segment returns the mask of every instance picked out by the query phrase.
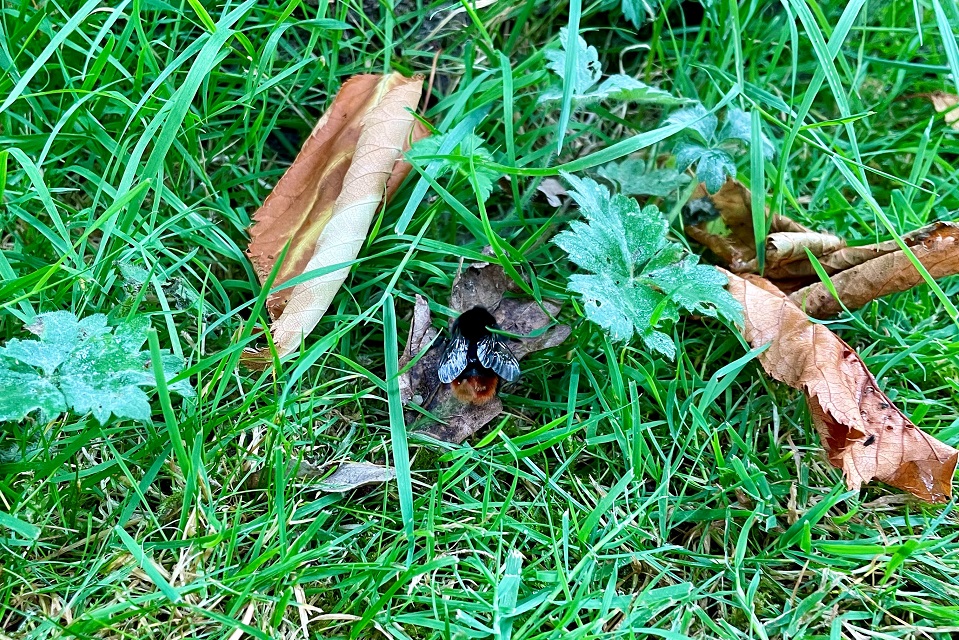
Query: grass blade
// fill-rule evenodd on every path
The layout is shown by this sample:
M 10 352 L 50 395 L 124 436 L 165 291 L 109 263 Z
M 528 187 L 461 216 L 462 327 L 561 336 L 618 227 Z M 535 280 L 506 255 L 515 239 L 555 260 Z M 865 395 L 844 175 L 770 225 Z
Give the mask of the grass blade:
M 383 306 L 384 314 L 384 321 L 383 325 L 387 394 L 390 422 L 391 443 L 394 465 L 396 472 L 402 522 L 407 539 L 412 542 L 414 529 L 412 484 L 406 425 L 403 413 L 403 406 L 399 388 L 398 339 L 394 299 L 392 295 L 387 295 Z
M 168 582 L 157 565 L 134 538 L 127 533 L 123 528 L 116 526 L 114 530 L 123 544 L 133 557 L 137 564 L 144 572 L 157 589 L 171 602 L 175 603 L 180 601 L 181 597 L 177 590 Z
M 575 89 L 575 81 L 579 55 L 579 29 L 582 7 L 582 0 L 570 0 L 569 17 L 567 28 L 568 36 L 565 60 L 563 90 L 560 116 L 557 128 L 557 154 L 561 153 L 572 110 L 572 100 Z

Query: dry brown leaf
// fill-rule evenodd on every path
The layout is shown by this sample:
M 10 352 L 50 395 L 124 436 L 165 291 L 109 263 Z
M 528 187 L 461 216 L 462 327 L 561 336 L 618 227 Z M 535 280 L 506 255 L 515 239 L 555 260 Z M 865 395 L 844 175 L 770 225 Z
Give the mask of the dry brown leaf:
M 396 473 L 394 469 L 366 462 L 347 462 L 339 465 L 333 473 L 316 482 L 313 486 L 320 491 L 335 493 L 344 493 L 368 484 L 378 484 L 390 481 L 396 478 Z M 305 477 L 298 474 L 298 477 Z
M 810 250 L 829 273 L 836 273 L 883 254 L 898 250 L 894 241 L 859 247 L 848 247 L 843 239 L 833 234 L 812 231 L 785 216 L 775 215 L 772 221 L 765 249 L 765 276 L 773 280 L 813 279 L 816 273 L 806 254 L 806 249 Z M 705 216 L 711 207 L 729 229 L 729 235 L 714 234 L 707 231 L 703 222 L 685 227 L 687 235 L 709 249 L 736 273 L 755 273 L 757 269 L 756 252 L 751 207 L 751 193 L 742 183 L 730 178 L 717 194 L 709 195 L 701 184 L 695 191 L 685 210 Z
M 546 178 L 537 186 L 537 191 L 544 195 L 549 205 L 555 208 L 562 206 L 563 201 L 560 197 L 569 195 L 564 185 L 557 178 Z
M 947 125 L 959 132 L 959 96 L 942 92 L 933 92 L 929 97 L 935 109 L 938 113 L 944 113 L 944 117 Z
M 388 75 L 359 75 L 346 82 L 303 146 L 298 155 L 254 217 L 248 254 L 262 283 L 267 278 L 285 244 L 292 239 L 291 246 L 274 282 L 280 284 L 305 272 L 354 260 L 365 239 L 373 216 L 381 202 L 396 190 L 411 168 L 400 158 L 411 142 L 427 134 L 413 116 L 422 88 L 422 77 L 407 78 L 395 73 Z M 350 270 L 348 266 L 270 295 L 267 307 L 274 322 L 272 330 L 277 350 L 281 356 L 292 352 L 319 321 Z M 248 361 L 264 354 L 247 354 Z
M 401 394 L 405 402 L 421 406 L 444 422 L 438 423 L 421 417 L 420 412 L 409 408 L 406 415 L 407 423 L 413 430 L 438 440 L 459 444 L 495 418 L 504 410 L 501 400 L 497 397 L 482 405 L 466 404 L 453 397 L 450 386 L 439 383 L 437 372 L 447 341 L 435 339 L 439 332 L 429 324 L 429 308 L 425 300 L 418 298 L 414 312 L 409 341 L 400 362 L 401 368 L 409 364 L 418 354 L 422 354 L 416 364 L 400 376 Z M 509 347 L 518 361 L 532 352 L 557 346 L 567 339 L 572 329 L 566 325 L 551 326 L 562 305 L 544 300 L 545 312 L 535 301 L 521 297 L 503 297 L 506 293 L 515 291 L 515 285 L 499 265 L 478 263 L 468 267 L 458 275 L 451 290 L 450 307 L 459 313 L 478 305 L 489 309 L 502 330 L 517 335 L 534 336 L 510 341 Z M 431 343 L 431 347 L 423 354 L 423 349 Z
M 756 251 L 751 208 L 751 193 L 743 184 L 731 177 L 716 194 L 709 194 L 702 183 L 697 186 L 683 210 L 684 218 L 689 224 L 684 228 L 688 236 L 709 249 L 735 272 L 750 272 L 756 269 Z M 785 216 L 775 215 L 770 228 L 771 233 L 790 233 L 795 234 L 812 233 L 808 229 Z M 721 218 L 729 233 L 725 235 L 712 233 L 706 229 L 707 223 L 717 217 Z
M 483 262 L 473 264 L 458 273 L 451 288 L 450 301 L 450 308 L 459 314 L 475 306 L 483 306 L 493 311 L 503 299 L 506 292 L 515 292 L 519 289 L 501 266 Z
M 404 350 L 399 359 L 399 369 L 403 370 L 422 352 L 430 347 L 439 335 L 439 331 L 432 326 L 429 305 L 425 298 L 418 294 L 415 297 L 415 302 L 408 339 Z M 418 404 L 423 404 L 423 398 L 415 398 L 415 392 L 426 387 L 428 383 L 424 378 L 427 372 L 438 370 L 441 352 L 432 349 L 426 351 L 417 365 L 399 376 L 400 396 L 404 405 L 413 400 Z
M 768 281 L 756 276 L 741 277 L 725 272 L 729 279 L 728 290 L 744 307 L 743 337 L 754 347 L 770 345 L 758 358 L 768 375 L 805 392 L 814 423 L 831 464 L 843 470 L 848 488 L 855 490 L 874 478 L 911 493 L 929 502 L 945 502 L 952 496 L 951 484 L 959 452 L 918 429 L 879 389 L 877 382 L 853 349 L 824 326 L 813 323 L 798 307 Z
M 830 279 L 844 305 L 851 310 L 860 308 L 872 300 L 889 294 L 908 290 L 925 281 L 904 251 L 896 251 L 881 256 L 832 276 Z M 959 273 L 959 226 L 952 223 L 940 222 L 903 238 L 916 257 L 935 280 Z M 841 312 L 843 308 L 822 282 L 817 282 L 791 294 L 790 298 L 803 308 L 808 315 L 819 318 L 828 318 Z

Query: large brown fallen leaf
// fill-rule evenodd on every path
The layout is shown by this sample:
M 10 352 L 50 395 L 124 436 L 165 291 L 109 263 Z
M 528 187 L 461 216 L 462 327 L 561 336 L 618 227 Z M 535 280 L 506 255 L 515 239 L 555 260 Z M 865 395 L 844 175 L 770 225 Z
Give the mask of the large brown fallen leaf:
M 401 397 L 406 405 L 416 404 L 443 421 L 436 422 L 425 417 L 415 409 L 407 409 L 406 420 L 414 431 L 445 442 L 460 443 L 497 417 L 504 410 L 499 396 L 482 405 L 465 404 L 454 397 L 449 385 L 440 383 L 437 372 L 446 343 L 446 339 L 436 340 L 441 333 L 432 326 L 428 303 L 421 297 L 417 296 L 409 338 L 399 363 L 402 370 L 419 355 L 416 364 L 400 376 Z M 562 305 L 544 300 L 542 309 L 534 300 L 521 297 L 503 297 L 518 290 L 500 265 L 478 263 L 467 267 L 454 281 L 450 298 L 450 308 L 459 313 L 478 305 L 490 309 L 502 331 L 528 337 L 510 341 L 509 348 L 519 361 L 531 352 L 559 346 L 571 333 L 569 325 L 555 324 L 552 319 L 559 313 Z
M 383 200 L 394 193 L 411 168 L 400 157 L 413 141 L 427 135 L 413 115 L 422 89 L 422 77 L 406 78 L 397 73 L 388 75 L 359 75 L 345 82 L 328 111 L 323 115 L 298 155 L 254 217 L 248 254 L 262 283 L 267 278 L 284 246 L 291 240 L 290 248 L 274 282 L 278 285 L 306 272 L 352 261 L 365 241 L 373 215 Z M 272 332 L 277 351 L 282 356 L 294 351 L 320 320 L 351 269 L 343 267 L 270 295 L 267 307 L 273 321 Z M 265 358 L 268 353 L 245 353 L 247 362 Z
M 758 358 L 768 375 L 805 392 L 815 426 L 831 463 L 843 470 L 848 488 L 855 490 L 874 478 L 911 493 L 929 502 L 946 502 L 952 495 L 951 483 L 959 452 L 918 429 L 879 389 L 877 382 L 853 349 L 823 325 L 815 324 L 788 298 L 767 280 L 750 274 L 744 278 L 725 272 L 729 279 L 728 291 L 744 305 L 743 337 L 754 347 L 770 345 Z
M 924 279 L 904 251 L 896 251 L 881 256 L 832 276 L 830 279 L 844 305 L 851 310 L 861 308 L 870 301 L 889 294 L 908 290 L 922 283 Z M 911 235 L 907 243 L 915 256 L 935 280 L 959 273 L 959 226 L 952 223 L 940 222 Z M 828 318 L 841 312 L 842 306 L 822 282 L 818 282 L 790 294 L 790 298 L 810 316 L 818 318 Z

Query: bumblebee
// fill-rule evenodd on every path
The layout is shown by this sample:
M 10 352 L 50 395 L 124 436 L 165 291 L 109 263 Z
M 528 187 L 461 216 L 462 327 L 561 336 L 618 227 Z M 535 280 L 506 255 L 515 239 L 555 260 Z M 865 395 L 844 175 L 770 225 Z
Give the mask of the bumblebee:
M 465 403 L 479 405 L 489 402 L 496 394 L 501 381 L 512 382 L 518 379 L 520 372 L 519 364 L 502 337 L 492 331 L 498 329 L 495 319 L 487 309 L 481 306 L 476 306 L 458 316 L 451 326 L 451 338 L 443 353 L 438 371 L 438 378 L 442 383 L 449 384 L 455 397 Z

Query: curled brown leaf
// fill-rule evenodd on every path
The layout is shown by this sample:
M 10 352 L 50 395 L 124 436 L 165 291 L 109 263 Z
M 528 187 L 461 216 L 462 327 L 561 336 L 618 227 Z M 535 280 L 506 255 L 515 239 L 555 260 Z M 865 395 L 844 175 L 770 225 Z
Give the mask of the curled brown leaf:
M 348 79 L 303 146 L 298 155 L 254 217 L 248 253 L 260 280 L 265 281 L 287 241 L 291 246 L 275 280 L 278 285 L 306 272 L 353 261 L 362 245 L 377 206 L 396 190 L 411 168 L 400 159 L 412 140 L 426 135 L 413 116 L 422 88 L 422 80 L 394 73 L 386 76 L 363 75 Z M 268 303 L 274 341 L 281 356 L 294 351 L 322 317 L 334 295 L 350 271 L 347 266 L 270 295 Z M 247 354 L 247 361 L 263 357 L 266 353 Z
M 874 478 L 911 493 L 926 501 L 943 502 L 950 499 L 952 478 L 959 456 L 959 451 L 919 430 L 880 390 L 878 384 L 854 350 L 826 327 L 812 322 L 805 313 L 769 282 L 757 276 L 739 277 L 728 272 L 728 290 L 744 307 L 743 335 L 752 347 L 769 346 L 758 358 L 768 375 L 805 392 L 814 423 L 831 464 L 842 469 L 849 488 L 855 490 Z
M 688 221 L 685 230 L 687 235 L 710 250 L 735 272 L 752 272 L 756 270 L 756 250 L 751 208 L 752 203 L 750 190 L 737 180 L 730 177 L 717 193 L 710 195 L 702 184 L 698 184 L 684 210 L 684 218 Z M 785 216 L 776 215 L 771 220 L 770 233 L 806 234 L 814 232 Z M 724 233 L 714 232 L 710 223 L 717 219 L 722 220 Z M 819 238 L 818 242 L 831 243 L 825 238 Z
M 908 290 L 925 280 L 904 251 L 895 251 L 875 258 L 832 276 L 830 279 L 839 297 L 838 301 L 822 282 L 817 282 L 791 294 L 790 298 L 809 315 L 818 318 L 827 318 L 840 313 L 842 309 L 839 300 L 850 310 L 861 308 L 870 301 L 889 294 Z M 908 236 L 907 243 L 916 257 L 934 279 L 938 279 L 959 273 L 959 226 L 952 223 L 941 222 Z
M 546 178 L 537 186 L 537 191 L 543 194 L 551 207 L 558 208 L 562 206 L 563 202 L 562 197 L 568 195 L 567 191 L 562 182 L 555 178 Z
M 814 232 L 783 216 L 774 216 L 765 247 L 765 276 L 814 317 L 824 318 L 839 313 L 843 308 L 820 281 L 808 254 L 812 254 L 830 277 L 846 308 L 855 309 L 880 296 L 909 289 L 924 281 L 895 239 L 861 246 L 848 246 L 845 240 L 835 234 Z M 713 252 L 731 271 L 741 274 L 758 272 L 751 214 L 751 195 L 748 188 L 730 178 L 718 193 L 709 196 L 701 184 L 683 211 L 696 223 L 685 227 L 687 235 Z M 936 279 L 959 272 L 959 258 L 956 254 L 956 226 L 951 223 L 940 222 L 901 236 L 903 240 Z
M 426 388 L 430 382 L 423 377 L 429 372 L 435 372 L 438 368 L 441 353 L 437 350 L 429 348 L 439 335 L 439 331 L 431 325 L 431 314 L 428 303 L 425 298 L 417 294 L 415 300 L 408 339 L 404 350 L 399 359 L 399 367 L 402 371 L 422 352 L 421 360 L 414 366 L 399 376 L 400 396 L 404 405 L 415 399 L 416 392 Z M 420 396 L 417 404 L 423 404 L 423 400 Z

